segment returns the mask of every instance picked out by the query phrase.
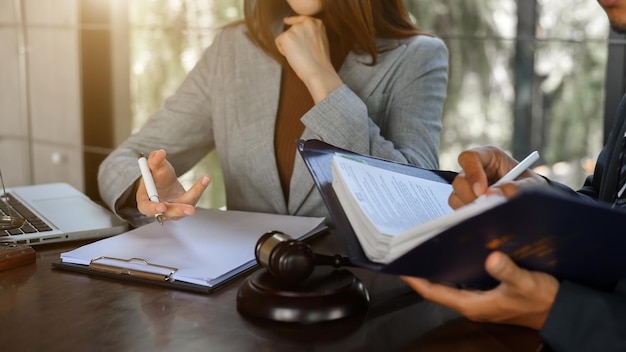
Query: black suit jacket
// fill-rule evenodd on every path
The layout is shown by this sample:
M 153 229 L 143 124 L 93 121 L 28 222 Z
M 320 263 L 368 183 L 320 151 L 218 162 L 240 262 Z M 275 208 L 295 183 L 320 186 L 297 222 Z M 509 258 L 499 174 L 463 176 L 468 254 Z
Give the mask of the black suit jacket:
M 626 351 L 626 278 L 603 291 L 586 287 L 569 282 L 562 282 L 555 301 L 547 320 L 540 334 L 548 348 L 557 351 Z M 583 187 L 577 192 L 565 189 L 565 185 L 554 185 L 559 188 L 585 198 L 612 203 L 614 202 L 619 186 L 619 171 L 622 161 L 626 161 L 626 157 L 622 158 L 621 153 L 625 150 L 626 116 L 626 95 L 619 105 L 617 119 L 606 144 L 599 156 L 593 175 L 587 178 Z M 626 236 L 626 222 L 623 229 Z M 626 255 L 626 247 L 623 254 Z

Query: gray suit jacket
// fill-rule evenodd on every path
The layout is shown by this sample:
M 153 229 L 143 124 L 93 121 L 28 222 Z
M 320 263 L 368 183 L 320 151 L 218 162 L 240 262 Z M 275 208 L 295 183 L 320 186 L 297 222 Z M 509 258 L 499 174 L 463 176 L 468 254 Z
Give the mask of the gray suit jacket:
M 167 156 L 179 175 L 190 169 L 213 148 L 217 148 L 224 176 L 228 209 L 311 216 L 327 216 L 327 211 L 301 158 L 297 154 L 290 189 L 290 197 L 287 205 L 283 196 L 276 165 L 273 140 L 279 95 L 281 66 L 252 43 L 245 34 L 245 26 L 240 25 L 223 29 L 179 88 L 150 119 L 144 127 L 114 150 L 100 166 L 98 178 L 101 195 L 108 206 L 119 214 L 119 207 L 131 186 L 140 176 L 136 158 L 138 152 L 148 152 L 161 148 L 166 150 Z M 302 139 L 318 139 L 352 151 L 430 168 L 438 167 L 438 147 L 442 113 L 447 85 L 448 53 L 444 43 L 436 38 L 421 35 L 403 40 L 379 40 L 382 51 L 375 66 L 369 65 L 370 56 L 351 52 L 338 72 L 345 83 L 302 117 L 305 128 Z

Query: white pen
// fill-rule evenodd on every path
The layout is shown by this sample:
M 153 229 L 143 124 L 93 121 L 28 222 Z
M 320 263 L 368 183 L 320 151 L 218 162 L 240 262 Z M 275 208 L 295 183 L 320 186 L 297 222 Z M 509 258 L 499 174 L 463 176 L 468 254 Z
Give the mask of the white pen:
M 150 201 L 155 202 L 160 202 L 156 187 L 150 170 L 148 166 L 146 157 L 142 152 L 138 156 L 138 162 L 143 180 L 145 185 L 148 196 Z M 163 226 L 163 216 L 161 212 L 155 215 L 158 222 Z
M 534 151 L 526 157 L 512 169 L 496 182 L 489 187 L 497 186 L 507 182 L 513 181 L 529 168 L 529 167 L 539 159 L 539 153 L 536 151 Z M 476 199 L 477 200 L 481 199 L 487 195 L 483 194 Z
M 534 151 L 525 158 L 499 180 L 491 186 L 496 186 L 506 182 L 509 182 L 514 180 L 518 177 L 524 172 L 533 164 L 540 158 L 538 151 Z

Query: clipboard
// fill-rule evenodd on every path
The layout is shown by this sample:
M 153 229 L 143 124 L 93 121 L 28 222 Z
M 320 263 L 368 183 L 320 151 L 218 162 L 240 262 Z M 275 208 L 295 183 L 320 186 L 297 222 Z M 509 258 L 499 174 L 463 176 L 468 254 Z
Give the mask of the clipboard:
M 254 248 L 259 237 L 268 231 L 279 229 L 290 233 L 296 238 L 305 240 L 328 231 L 324 218 L 313 218 L 284 215 L 197 208 L 196 215 L 176 221 L 167 222 L 162 226 L 156 222 L 140 227 L 119 235 L 91 243 L 61 254 L 60 260 L 52 263 L 52 268 L 132 283 L 151 285 L 200 293 L 209 294 L 223 287 L 232 281 L 257 268 L 254 252 Z

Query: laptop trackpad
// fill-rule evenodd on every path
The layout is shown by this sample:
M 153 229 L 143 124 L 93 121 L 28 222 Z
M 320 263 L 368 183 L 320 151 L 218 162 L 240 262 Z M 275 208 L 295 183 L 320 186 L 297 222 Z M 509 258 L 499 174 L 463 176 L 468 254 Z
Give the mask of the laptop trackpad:
M 41 213 L 46 218 L 62 231 L 68 232 L 87 229 L 108 228 L 114 223 L 113 215 L 92 201 L 81 196 L 63 198 L 33 200 L 32 203 Z

